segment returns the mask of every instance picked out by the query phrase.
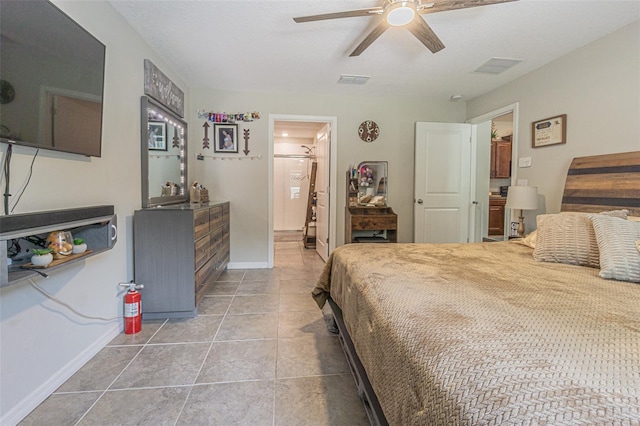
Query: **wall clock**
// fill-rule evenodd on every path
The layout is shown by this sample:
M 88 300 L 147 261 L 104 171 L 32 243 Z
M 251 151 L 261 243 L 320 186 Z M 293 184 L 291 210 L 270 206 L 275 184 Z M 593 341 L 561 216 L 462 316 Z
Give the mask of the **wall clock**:
M 0 80 L 0 104 L 8 104 L 14 99 L 15 95 L 15 91 L 12 85 L 8 82 L 4 80 Z
M 358 132 L 359 136 L 363 141 L 368 142 L 372 142 L 378 137 L 380 132 L 379 127 L 374 121 L 369 120 L 362 122 L 358 128 Z

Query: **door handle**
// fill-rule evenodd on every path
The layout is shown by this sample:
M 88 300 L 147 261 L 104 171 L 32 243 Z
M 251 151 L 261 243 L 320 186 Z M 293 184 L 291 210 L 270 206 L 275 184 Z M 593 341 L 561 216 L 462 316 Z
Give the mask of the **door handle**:
M 422 199 L 418 199 L 417 202 L 419 204 L 423 204 L 423 200 Z

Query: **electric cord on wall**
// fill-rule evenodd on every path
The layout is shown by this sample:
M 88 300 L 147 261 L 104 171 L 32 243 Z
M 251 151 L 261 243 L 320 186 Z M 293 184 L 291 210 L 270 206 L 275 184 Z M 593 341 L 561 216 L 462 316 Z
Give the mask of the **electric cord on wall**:
M 61 301 L 54 296 L 49 293 L 38 285 L 31 279 L 29 279 L 29 282 L 35 289 L 46 297 L 63 306 L 70 310 L 70 311 L 83 318 L 93 320 L 98 320 L 103 321 L 110 322 L 117 321 L 123 318 L 120 316 L 109 318 L 99 317 L 86 315 L 76 310 L 65 302 Z
M 39 151 L 39 147 L 35 153 L 32 159 L 30 167 L 28 176 L 25 182 L 20 189 L 16 200 L 11 209 L 12 214 L 29 184 L 33 173 L 33 168 L 35 160 L 38 155 Z

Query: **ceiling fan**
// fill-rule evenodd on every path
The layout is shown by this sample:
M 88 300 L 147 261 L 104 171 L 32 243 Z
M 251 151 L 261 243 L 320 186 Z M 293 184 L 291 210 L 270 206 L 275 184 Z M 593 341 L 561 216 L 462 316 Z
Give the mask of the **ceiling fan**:
M 427 3 L 420 0 L 385 0 L 383 6 L 340 12 L 292 18 L 298 23 L 351 17 L 374 16 L 379 22 L 367 35 L 361 43 L 351 52 L 350 56 L 358 56 L 367 48 L 391 26 L 404 26 L 434 54 L 445 47 L 443 43 L 424 20 L 419 15 L 488 5 L 509 2 L 518 0 L 433 0 Z

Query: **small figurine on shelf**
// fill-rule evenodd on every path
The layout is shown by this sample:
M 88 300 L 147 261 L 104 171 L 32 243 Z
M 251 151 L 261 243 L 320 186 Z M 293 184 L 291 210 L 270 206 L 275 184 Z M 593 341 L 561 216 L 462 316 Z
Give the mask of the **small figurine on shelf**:
M 56 231 L 50 233 L 47 237 L 46 241 L 47 245 L 47 248 L 51 249 L 53 254 L 54 259 L 61 259 L 68 255 L 72 254 L 73 244 L 73 238 L 71 233 L 67 231 Z

